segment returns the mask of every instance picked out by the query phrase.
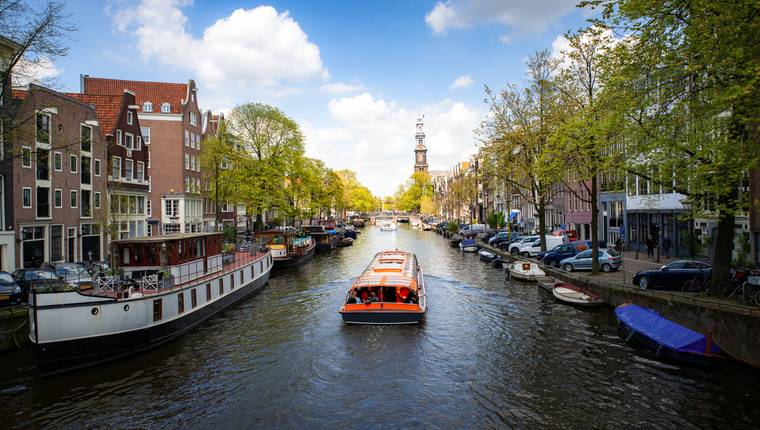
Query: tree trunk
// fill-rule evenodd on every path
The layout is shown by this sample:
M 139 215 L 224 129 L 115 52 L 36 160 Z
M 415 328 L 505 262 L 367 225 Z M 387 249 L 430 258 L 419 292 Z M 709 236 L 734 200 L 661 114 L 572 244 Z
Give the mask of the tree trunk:
M 709 292 L 713 296 L 719 297 L 724 295 L 730 283 L 730 275 L 733 247 L 735 220 L 735 215 L 730 210 L 720 214 L 716 235 L 714 241 L 714 247 L 713 268 Z M 732 199 L 735 202 L 738 197 L 736 192 L 732 192 L 730 195 L 721 198 L 723 204 L 729 203 Z
M 536 207 L 536 211 L 539 218 L 539 227 L 538 232 L 540 240 L 541 250 L 543 252 L 547 250 L 546 238 L 545 234 L 546 228 L 545 211 L 546 213 L 546 204 L 545 197 L 542 196 L 539 201 L 539 203 Z
M 591 194 L 590 198 L 591 206 L 591 229 L 592 251 L 592 274 L 598 274 L 599 270 L 599 249 L 598 226 L 598 191 L 597 193 L 598 185 L 598 179 L 596 175 L 593 175 L 591 181 Z

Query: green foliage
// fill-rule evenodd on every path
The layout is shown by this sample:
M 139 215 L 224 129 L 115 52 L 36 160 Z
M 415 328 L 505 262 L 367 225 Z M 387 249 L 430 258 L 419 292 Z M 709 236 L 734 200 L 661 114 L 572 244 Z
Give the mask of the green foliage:
M 430 176 L 427 172 L 418 171 L 413 173 L 409 180 L 404 184 L 399 186 L 395 196 L 396 203 L 399 210 L 410 212 L 420 212 L 424 202 L 426 208 L 430 208 L 432 204 L 433 191 L 433 187 Z
M 452 233 L 456 233 L 459 229 L 460 227 L 458 223 L 451 221 L 447 223 L 447 230 Z
M 237 229 L 233 226 L 228 226 L 224 228 L 223 233 L 222 235 L 224 240 L 229 241 L 231 242 L 236 240 L 237 233 Z
M 497 228 L 498 226 L 498 218 L 497 213 L 493 212 L 491 213 L 490 213 L 487 219 L 487 222 L 490 228 Z
M 749 267 L 754 265 L 751 259 L 751 247 L 750 236 L 748 232 L 744 231 L 737 237 L 738 245 L 736 251 L 737 255 L 733 262 L 733 266 L 744 267 Z

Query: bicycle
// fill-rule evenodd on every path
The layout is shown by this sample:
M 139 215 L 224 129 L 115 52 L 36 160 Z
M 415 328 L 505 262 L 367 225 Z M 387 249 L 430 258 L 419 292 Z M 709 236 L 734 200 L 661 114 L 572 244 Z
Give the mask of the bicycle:
M 727 299 L 732 299 L 739 303 L 760 306 L 760 273 L 754 272 L 747 276 L 745 281 L 735 287 L 732 292 L 728 295 Z

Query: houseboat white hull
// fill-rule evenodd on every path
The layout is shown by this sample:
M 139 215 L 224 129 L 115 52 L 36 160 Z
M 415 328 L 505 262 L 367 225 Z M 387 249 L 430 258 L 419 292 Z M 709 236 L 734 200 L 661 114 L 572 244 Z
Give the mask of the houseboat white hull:
M 88 366 L 133 354 L 158 346 L 181 335 L 217 313 L 232 306 L 265 286 L 273 266 L 272 254 L 266 253 L 239 266 L 214 273 L 181 286 L 151 294 L 133 294 L 128 298 L 121 298 L 83 294 L 78 291 L 54 292 L 42 292 L 32 291 L 29 308 L 30 328 L 30 338 L 33 344 L 38 369 L 42 376 Z M 178 303 L 180 293 L 184 296 L 182 310 Z

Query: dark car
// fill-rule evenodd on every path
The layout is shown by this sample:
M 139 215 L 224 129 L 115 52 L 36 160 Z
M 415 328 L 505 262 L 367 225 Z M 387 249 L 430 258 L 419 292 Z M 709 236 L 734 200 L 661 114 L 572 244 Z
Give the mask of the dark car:
M 21 303 L 24 299 L 21 288 L 9 273 L 4 271 L 0 271 L 0 306 Z
M 501 231 L 489 239 L 489 244 L 493 246 L 498 246 L 502 243 L 519 238 L 521 235 L 520 233 Z
M 52 270 L 46 269 L 18 269 L 11 274 L 13 278 L 22 290 L 22 295 L 24 298 L 28 297 L 29 290 L 33 287 L 51 284 L 60 284 L 58 277 Z
M 580 252 L 592 247 L 591 241 L 575 241 L 570 243 L 558 245 L 554 248 L 543 253 L 538 254 L 537 258 L 547 265 L 558 267 L 560 262 L 565 259 L 574 256 Z
M 633 278 L 633 284 L 638 286 L 643 289 L 655 288 L 675 290 L 681 290 L 692 284 L 696 281 L 704 281 L 710 278 L 712 271 L 712 265 L 701 261 L 685 260 L 681 260 L 672 262 L 657 269 L 638 271 Z

